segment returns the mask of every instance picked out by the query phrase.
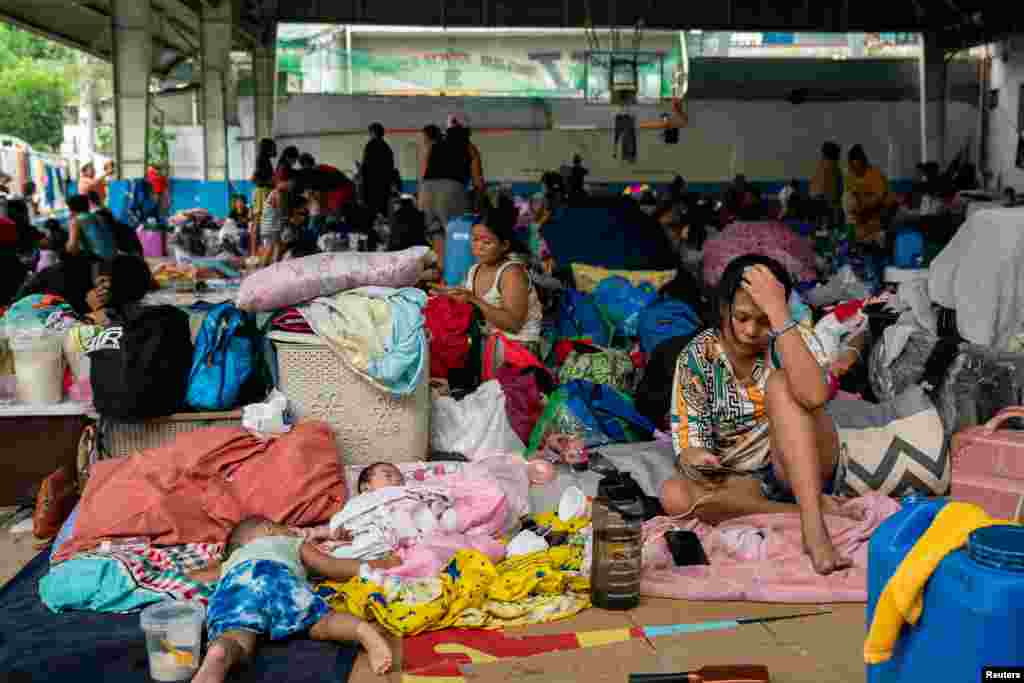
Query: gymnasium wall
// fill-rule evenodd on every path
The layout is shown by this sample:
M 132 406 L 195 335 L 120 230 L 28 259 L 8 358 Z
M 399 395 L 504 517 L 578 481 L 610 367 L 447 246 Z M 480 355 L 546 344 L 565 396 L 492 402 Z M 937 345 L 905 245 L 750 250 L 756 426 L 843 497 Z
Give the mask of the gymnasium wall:
M 785 101 L 693 100 L 688 105 L 692 124 L 680 132 L 679 145 L 664 145 L 659 131 L 638 131 L 638 160 L 632 164 L 613 158 L 612 108 L 570 101 L 464 100 L 453 98 L 386 98 L 301 95 L 279 104 L 275 129 L 280 145 L 293 145 L 347 171 L 360 157 L 367 138 L 364 126 L 378 119 L 388 128 L 407 131 L 388 134 L 404 179 L 411 180 L 418 176 L 420 148 L 417 130 L 428 122 L 443 124 L 448 112 L 465 113 L 476 132 L 473 139 L 483 154 L 485 175 L 489 181 L 524 182 L 537 181 L 543 171 L 556 168 L 577 153 L 583 156 L 593 182 L 669 181 L 677 173 L 694 183 L 715 185 L 743 172 L 750 180 L 768 182 L 811 176 L 823 141 L 836 140 L 846 149 L 854 143 L 863 144 L 870 159 L 894 180 L 911 177 L 920 158 L 920 107 L 915 101 L 865 101 L 789 103 Z M 969 103 L 950 101 L 947 148 L 953 153 L 974 143 L 978 121 L 977 108 Z M 638 120 L 656 120 L 664 108 L 638 105 L 631 110 Z M 239 102 L 243 137 L 247 137 L 252 100 Z M 243 143 L 243 166 L 251 159 L 251 142 Z M 537 124 L 550 123 L 546 130 Z

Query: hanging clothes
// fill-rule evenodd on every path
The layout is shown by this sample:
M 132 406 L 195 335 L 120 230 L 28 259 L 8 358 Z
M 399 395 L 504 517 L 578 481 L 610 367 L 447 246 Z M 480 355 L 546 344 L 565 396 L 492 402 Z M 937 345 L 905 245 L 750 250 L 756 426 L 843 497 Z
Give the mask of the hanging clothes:
M 29 156 L 27 150 L 23 147 L 18 147 L 16 153 L 16 159 L 17 159 L 15 171 L 13 175 L 14 184 L 12 189 L 15 196 L 20 196 L 24 189 L 25 184 L 30 177 L 29 170 Z
M 39 204 L 47 208 L 51 208 L 45 199 L 45 193 L 47 177 L 46 174 L 46 165 L 44 160 L 38 157 L 34 157 L 32 167 L 32 180 L 37 188 L 34 197 L 38 199 Z M 34 198 L 32 197 L 25 197 L 30 200 Z
M 614 124 L 614 149 L 613 156 L 628 162 L 635 162 L 637 155 L 637 144 L 636 121 L 632 115 L 623 113 L 616 115 Z
M 60 186 L 60 193 L 65 203 L 69 193 L 69 179 L 66 170 L 62 168 L 58 170 L 58 179 Z
M 45 196 L 47 205 L 52 209 L 57 208 L 57 177 L 53 166 L 47 165 L 45 169 L 46 176 L 45 189 Z

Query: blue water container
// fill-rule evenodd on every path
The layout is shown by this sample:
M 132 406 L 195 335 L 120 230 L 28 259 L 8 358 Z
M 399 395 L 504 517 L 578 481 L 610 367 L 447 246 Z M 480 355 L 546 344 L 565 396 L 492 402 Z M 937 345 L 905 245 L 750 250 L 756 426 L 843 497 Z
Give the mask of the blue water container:
M 444 260 L 444 283 L 450 287 L 462 287 L 470 269 L 474 263 L 471 247 L 472 247 L 471 233 L 473 225 L 479 222 L 479 217 L 470 213 L 460 217 L 450 219 L 447 227 Z
M 929 681 L 973 682 L 982 680 L 981 671 L 984 666 L 1024 666 L 1024 527 L 1000 525 L 977 530 L 970 535 L 967 547 L 945 556 L 928 582 L 923 595 L 923 612 L 916 626 L 905 625 L 889 662 L 867 666 L 867 683 L 913 683 Z M 887 583 L 919 538 L 927 531 L 938 512 L 948 503 L 948 499 L 914 499 L 904 501 L 904 508 L 881 524 L 869 542 L 867 627 L 870 627 L 878 601 Z
M 920 268 L 923 260 L 925 244 L 923 235 L 918 229 L 903 229 L 898 232 L 895 237 L 893 251 L 893 266 L 900 268 Z

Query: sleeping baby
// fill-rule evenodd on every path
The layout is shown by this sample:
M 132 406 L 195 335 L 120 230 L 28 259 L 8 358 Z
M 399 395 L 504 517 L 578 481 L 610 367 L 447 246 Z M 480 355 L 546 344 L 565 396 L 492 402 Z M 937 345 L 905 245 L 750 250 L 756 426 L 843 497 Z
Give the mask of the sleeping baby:
M 350 500 L 341 511 L 335 514 L 329 523 L 303 531 L 307 539 L 315 541 L 334 541 L 331 546 L 336 557 L 356 559 L 372 559 L 386 555 L 405 541 L 418 540 L 432 532 L 456 531 L 456 513 L 453 501 L 445 487 L 424 485 L 406 488 L 406 480 L 399 468 L 391 463 L 378 462 L 368 466 L 360 474 L 357 484 L 358 495 Z
M 392 464 L 383 462 L 370 465 L 361 472 L 357 485 L 357 493 L 327 524 L 299 531 L 309 540 L 319 542 L 337 559 L 375 560 L 396 552 L 405 562 L 424 568 L 437 563 L 415 556 L 416 551 L 454 547 L 458 543 L 477 548 L 489 555 L 502 555 L 493 537 L 502 531 L 508 510 L 502 490 L 492 482 L 455 475 L 429 483 L 419 482 L 407 483 L 399 468 Z M 410 565 L 405 569 L 416 574 L 420 571 Z

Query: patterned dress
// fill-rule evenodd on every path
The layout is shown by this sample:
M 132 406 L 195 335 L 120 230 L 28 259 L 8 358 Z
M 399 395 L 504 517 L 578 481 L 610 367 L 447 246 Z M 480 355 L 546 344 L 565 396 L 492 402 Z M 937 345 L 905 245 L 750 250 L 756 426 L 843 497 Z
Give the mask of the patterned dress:
M 702 448 L 716 454 L 724 467 L 747 472 L 755 472 L 770 464 L 769 420 L 765 408 L 765 391 L 771 372 L 781 367 L 780 359 L 772 346 L 766 356 L 756 359 L 750 381 L 739 381 L 725 352 L 718 329 L 709 329 L 696 336 L 679 357 L 673 385 L 671 422 L 673 445 L 677 456 L 686 448 Z M 828 363 L 826 352 L 810 328 L 802 325 L 798 329 L 815 358 L 824 369 Z M 688 465 L 680 463 L 685 476 L 700 480 L 700 475 Z

